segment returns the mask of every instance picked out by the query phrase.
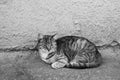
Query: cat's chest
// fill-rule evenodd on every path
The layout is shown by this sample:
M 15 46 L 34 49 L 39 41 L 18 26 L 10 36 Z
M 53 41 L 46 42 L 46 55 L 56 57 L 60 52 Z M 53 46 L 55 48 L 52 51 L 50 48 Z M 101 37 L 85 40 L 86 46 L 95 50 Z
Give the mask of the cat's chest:
M 40 49 L 39 52 L 40 56 L 42 59 L 46 59 L 49 53 L 48 51 Z
M 55 62 L 57 58 L 57 55 L 55 54 L 50 56 L 50 52 L 45 51 L 43 50 L 39 50 L 39 52 L 41 59 L 45 62 L 50 64 L 51 63 Z

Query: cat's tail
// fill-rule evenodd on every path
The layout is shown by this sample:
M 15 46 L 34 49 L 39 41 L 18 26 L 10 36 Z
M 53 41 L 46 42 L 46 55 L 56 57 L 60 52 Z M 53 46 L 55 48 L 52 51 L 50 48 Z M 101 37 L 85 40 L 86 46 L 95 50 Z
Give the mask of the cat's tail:
M 97 53 L 96 57 L 97 56 L 96 62 L 97 64 L 95 65 L 99 65 L 98 66 L 102 64 L 102 56 L 100 52 L 98 50 Z
M 99 51 L 96 52 L 96 56 L 93 62 L 83 63 L 85 62 L 79 62 L 70 64 L 65 67 L 72 68 L 81 68 L 79 69 L 88 68 L 92 68 L 100 66 L 102 62 L 102 57 L 100 53 L 99 52 Z
M 95 59 L 96 60 L 92 62 L 87 64 L 88 69 L 89 68 L 92 68 L 100 66 L 102 63 L 102 55 L 98 52 L 100 51 L 97 51 Z
M 96 51 L 95 60 L 93 62 L 89 63 L 86 64 L 86 68 L 92 68 L 100 66 L 102 63 L 102 55 L 98 52 L 100 51 Z

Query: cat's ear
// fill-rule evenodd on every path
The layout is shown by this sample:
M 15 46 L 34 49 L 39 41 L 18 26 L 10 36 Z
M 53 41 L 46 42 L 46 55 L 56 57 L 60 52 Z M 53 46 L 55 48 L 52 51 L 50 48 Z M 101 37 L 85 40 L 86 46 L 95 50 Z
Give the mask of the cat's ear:
M 38 40 L 43 38 L 43 34 L 42 33 L 38 33 Z
M 55 34 L 54 34 L 51 36 L 55 39 L 57 39 L 57 33 Z

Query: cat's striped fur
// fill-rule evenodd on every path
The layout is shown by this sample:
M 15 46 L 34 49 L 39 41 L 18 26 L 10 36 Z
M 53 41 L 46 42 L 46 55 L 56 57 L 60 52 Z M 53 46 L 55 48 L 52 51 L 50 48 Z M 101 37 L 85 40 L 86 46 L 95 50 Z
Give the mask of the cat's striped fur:
M 83 37 L 73 36 L 66 36 L 56 39 L 54 39 L 55 35 L 39 35 L 38 43 L 37 46 L 41 59 L 47 63 L 50 63 L 53 69 L 54 68 L 60 68 L 64 67 L 75 68 L 91 68 L 96 67 L 100 65 L 102 61 L 102 57 L 101 55 L 94 44 L 87 39 Z

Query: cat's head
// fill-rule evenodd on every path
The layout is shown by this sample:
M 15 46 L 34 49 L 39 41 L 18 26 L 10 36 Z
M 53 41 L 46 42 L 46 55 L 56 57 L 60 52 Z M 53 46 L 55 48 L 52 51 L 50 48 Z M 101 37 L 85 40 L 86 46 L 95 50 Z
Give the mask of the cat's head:
M 53 52 L 56 52 L 56 46 L 55 35 L 57 34 L 52 35 L 48 35 L 38 34 L 38 47 L 37 45 L 38 49 L 41 59 L 45 61 L 46 63 L 47 61 L 53 54 Z

